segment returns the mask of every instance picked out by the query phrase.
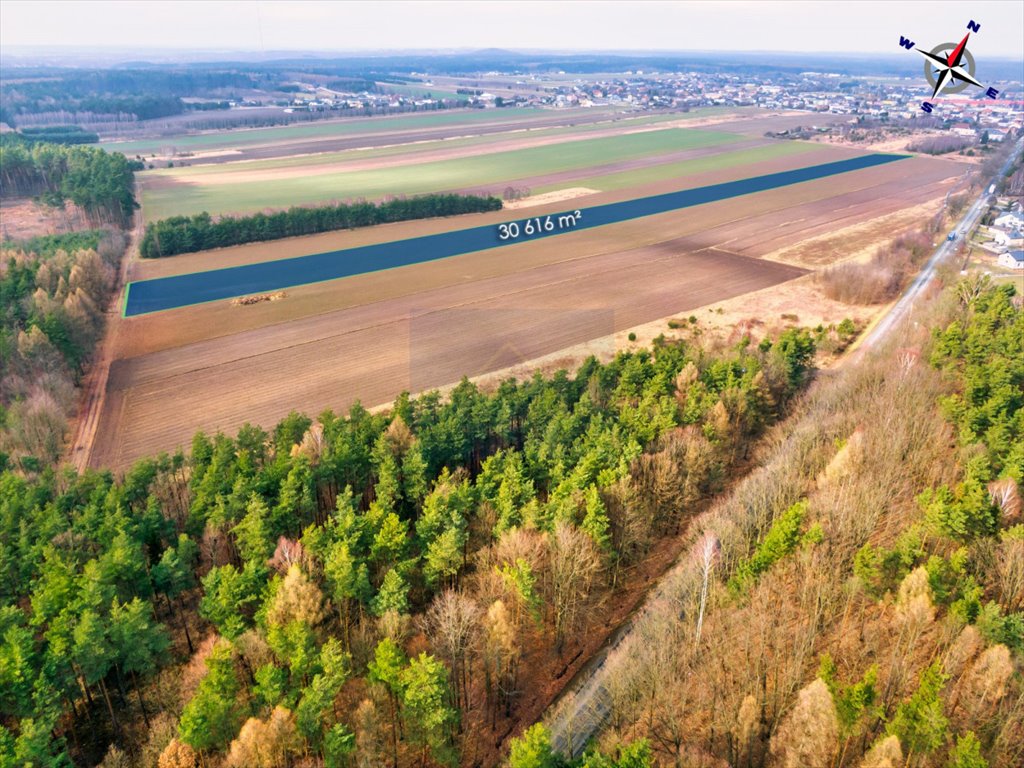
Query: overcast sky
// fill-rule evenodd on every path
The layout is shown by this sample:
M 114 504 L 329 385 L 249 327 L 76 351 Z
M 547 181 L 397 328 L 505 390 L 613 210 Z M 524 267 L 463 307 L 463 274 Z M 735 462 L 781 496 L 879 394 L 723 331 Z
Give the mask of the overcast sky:
M 488 2 L 434 0 L 419 2 L 331 2 L 327 0 L 142 0 L 0 0 L 0 46 L 74 46 L 167 49 L 358 51 L 389 49 L 469 49 L 496 47 L 516 49 L 814 51 L 897 53 L 900 33 L 928 47 L 962 38 L 969 18 L 983 25 L 970 47 L 976 56 L 1024 58 L 1024 1 L 994 0 L 975 2 L 927 2 L 812 0 L 801 2 L 765 0 L 632 2 L 498 0 Z

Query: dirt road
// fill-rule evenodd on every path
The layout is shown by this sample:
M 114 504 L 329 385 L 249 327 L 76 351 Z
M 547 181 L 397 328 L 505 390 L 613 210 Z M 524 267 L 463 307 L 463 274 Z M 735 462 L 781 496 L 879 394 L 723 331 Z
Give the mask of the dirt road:
M 80 394 L 78 411 L 73 422 L 73 436 L 67 447 L 66 460 L 80 473 L 89 466 L 106 394 L 110 369 L 118 348 L 118 332 L 120 328 L 120 311 L 131 262 L 138 258 L 138 247 L 144 231 L 143 218 L 140 210 L 136 215 L 135 226 L 130 233 L 124 253 L 121 258 L 115 285 L 105 311 L 103 337 L 83 381 Z

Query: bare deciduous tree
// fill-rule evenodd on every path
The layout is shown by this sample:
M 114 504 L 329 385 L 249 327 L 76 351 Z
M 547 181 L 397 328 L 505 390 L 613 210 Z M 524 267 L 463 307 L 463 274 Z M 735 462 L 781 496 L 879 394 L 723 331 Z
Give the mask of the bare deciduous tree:
M 293 713 L 284 707 L 276 706 L 266 721 L 250 717 L 243 725 L 237 737 L 232 741 L 225 765 L 229 768 L 282 768 L 291 765 L 293 758 L 302 751 L 302 740 L 297 730 Z
M 969 727 L 977 727 L 992 717 L 995 709 L 1007 693 L 1008 685 L 1014 671 L 1014 665 L 1008 647 L 999 643 L 982 652 L 967 671 L 957 682 L 953 696 L 952 709 L 962 708 L 970 720 Z
M 276 592 L 267 614 L 267 623 L 284 626 L 293 621 L 303 621 L 311 627 L 317 626 L 325 617 L 327 612 L 322 593 L 317 585 L 308 578 L 298 565 L 292 565 Z
M 883 738 L 876 742 L 866 754 L 859 768 L 900 768 L 903 764 L 903 755 L 899 739 L 895 734 Z
M 701 637 L 711 575 L 720 546 L 718 538 L 708 530 L 698 542 L 692 553 L 700 571 L 701 581 L 701 588 L 695 636 L 695 645 L 699 646 Z
M 549 604 L 551 608 L 556 650 L 560 654 L 563 650 L 566 637 L 577 629 L 584 609 L 593 592 L 592 587 L 601 566 L 601 559 L 592 539 L 584 532 L 566 523 L 558 522 L 549 537 L 549 559 L 548 580 Z
M 354 728 L 356 743 L 356 763 L 359 768 L 378 768 L 386 763 L 385 750 L 385 742 L 382 732 L 382 724 L 379 717 L 376 706 L 372 700 L 364 698 L 357 708 L 354 715 Z
M 1000 509 L 1004 523 L 1013 524 L 1021 514 L 1022 506 L 1021 494 L 1017 482 L 1013 479 L 1008 477 L 991 482 L 988 487 L 991 502 Z
M 1007 611 L 1014 612 L 1024 608 L 1024 540 L 1008 538 L 999 544 L 996 556 L 996 576 L 1002 603 L 1006 606 Z
M 472 657 L 480 631 L 480 608 L 474 600 L 453 590 L 447 590 L 436 597 L 420 620 L 420 624 L 436 652 L 449 664 L 457 706 L 465 713 L 470 707 Z
M 195 768 L 198 759 L 196 754 L 192 747 L 174 737 L 168 744 L 159 756 L 157 763 L 158 768 Z
M 511 708 L 517 694 L 518 668 L 521 651 L 516 635 L 516 631 L 505 605 L 501 600 L 497 600 L 489 608 L 484 619 L 483 642 L 483 656 L 485 675 L 485 684 L 493 729 L 499 705 L 504 707 L 506 716 L 511 713 Z

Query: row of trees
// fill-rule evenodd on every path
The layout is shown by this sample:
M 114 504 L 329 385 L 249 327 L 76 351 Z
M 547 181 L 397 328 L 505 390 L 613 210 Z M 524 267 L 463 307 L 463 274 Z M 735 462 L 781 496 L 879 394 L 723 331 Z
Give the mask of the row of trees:
M 97 134 L 85 131 L 80 125 L 57 125 L 43 127 L 25 128 L 20 131 L 20 135 L 28 142 L 44 142 L 67 145 L 76 144 L 87 144 L 99 142 L 99 138 Z
M 67 146 L 44 142 L 27 141 L 17 133 L 0 136 L 0 193 L 6 196 L 39 195 L 48 204 L 62 205 L 67 199 L 79 206 L 96 226 L 113 225 L 124 228 L 129 225 L 137 205 L 134 196 L 134 165 L 123 154 L 106 152 L 97 148 L 82 146 Z
M 190 454 L 142 461 L 117 482 L 108 472 L 23 478 L 9 471 L 0 476 L 0 670 L 1 754 L 19 764 L 55 765 L 67 749 L 83 758 L 113 740 L 131 754 L 161 755 L 160 766 L 207 764 L 287 766 L 303 755 L 325 765 L 446 764 L 481 753 L 520 706 L 526 680 L 535 685 L 571 653 L 580 627 L 600 624 L 599 599 L 611 592 L 624 567 L 641 559 L 658 538 L 676 531 L 742 454 L 741 445 L 770 422 L 805 380 L 815 345 L 804 331 L 788 331 L 776 341 L 709 354 L 681 343 L 658 342 L 653 352 L 623 353 L 606 366 L 590 359 L 575 374 L 505 383 L 490 396 L 465 381 L 443 402 L 438 394 L 399 398 L 390 413 L 371 414 L 357 406 L 347 416 L 287 417 L 269 434 L 248 425 L 235 437 L 196 435 Z M 183 664 L 159 672 L 168 656 Z M 149 719 L 149 730 L 125 724 Z
M 681 560 L 626 639 L 602 667 L 602 693 L 593 702 L 603 705 L 612 732 L 645 736 L 663 763 L 821 768 L 908 766 L 919 768 L 1014 768 L 1024 762 L 1024 528 L 1020 492 L 1024 469 L 1024 313 L 1012 287 L 970 278 L 946 294 L 890 351 L 816 385 L 765 456 L 762 469 L 743 480 L 718 507 L 692 524 L 691 556 Z M 561 740 L 575 737 L 590 713 L 571 699 L 550 721 Z
M 220 88 L 251 88 L 254 84 L 253 76 L 232 70 L 212 71 L 200 69 L 186 71 L 149 69 L 76 69 L 43 67 L 25 70 L 16 81 L 0 83 L 0 104 L 11 126 L 21 119 L 32 120 L 47 113 L 63 111 L 84 113 L 125 114 L 141 120 L 181 114 L 186 108 L 180 97 L 207 93 Z
M 177 216 L 148 224 L 139 251 L 144 258 L 156 258 L 235 245 L 401 221 L 500 210 L 502 206 L 501 200 L 493 197 L 452 194 L 431 194 L 409 198 L 396 198 L 378 203 L 362 202 L 314 207 L 297 207 L 271 214 L 260 213 L 243 217 L 222 217 L 215 220 L 206 212 L 192 216 Z
M 311 208 L 296 207 L 276 213 L 258 213 L 251 216 L 226 216 L 215 220 L 206 212 L 191 216 L 176 216 L 147 224 L 139 251 L 143 258 L 149 259 L 231 246 L 297 237 L 302 235 L 401 221 L 502 210 L 502 202 L 496 198 L 486 198 L 473 195 L 424 195 L 416 198 L 398 198 L 380 203 L 349 203 Z

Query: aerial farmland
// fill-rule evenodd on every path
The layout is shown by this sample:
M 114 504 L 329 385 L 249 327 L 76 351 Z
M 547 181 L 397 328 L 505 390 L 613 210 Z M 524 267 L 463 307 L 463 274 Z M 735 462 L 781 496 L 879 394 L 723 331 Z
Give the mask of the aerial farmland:
M 348 0 L 203 0 L 190 15 L 174 0 L 0 0 L 0 765 L 45 768 L 878 768 L 1018 768 L 1024 764 L 1024 355 L 1024 48 L 1024 3 L 888 4 L 880 15 L 860 3 Z
M 143 216 L 148 220 L 199 213 L 227 216 L 288 207 L 447 192 L 512 196 L 501 211 L 397 223 L 130 262 L 123 316 L 112 335 L 112 363 L 91 465 L 123 467 L 142 456 L 186 445 L 195 429 L 231 433 L 247 421 L 268 426 L 296 408 L 309 412 L 386 404 L 402 391 L 425 391 L 559 355 L 604 338 L 608 350 L 628 331 L 792 281 L 806 292 L 813 283 L 813 272 L 883 241 L 930 207 L 935 211 L 966 169 L 955 162 L 891 155 L 877 165 L 577 231 L 559 232 L 557 237 L 511 242 L 381 271 L 372 265 L 340 279 L 320 281 L 302 274 L 302 257 L 332 253 L 340 266 L 353 250 L 487 227 L 577 213 L 586 222 L 587 209 L 872 157 L 870 152 L 809 141 L 777 140 L 764 135 L 807 123 L 808 115 L 713 109 L 639 117 L 622 113 L 525 111 L 506 120 L 475 112 L 237 132 L 123 145 L 123 151 L 156 154 L 154 168 L 139 174 Z M 162 278 L 188 277 L 204 284 L 204 272 L 281 262 L 288 277 L 252 304 L 239 300 L 254 292 L 242 280 L 216 301 L 185 299 L 158 313 L 139 308 L 131 297 L 163 290 Z M 846 227 L 852 235 L 837 242 L 820 239 Z

